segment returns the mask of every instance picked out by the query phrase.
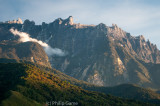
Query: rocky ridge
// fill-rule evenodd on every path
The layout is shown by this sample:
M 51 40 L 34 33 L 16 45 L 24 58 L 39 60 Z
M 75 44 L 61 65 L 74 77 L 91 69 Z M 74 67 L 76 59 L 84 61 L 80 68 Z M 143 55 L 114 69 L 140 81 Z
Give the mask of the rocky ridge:
M 18 20 L 8 21 L 4 22 L 6 23 L 13 24 L 23 24 L 23 23 L 22 19 L 18 18 Z
M 152 67 L 155 64 L 159 65 L 160 61 L 160 52 L 157 47 L 150 42 L 145 40 L 144 36 L 141 35 L 137 37 L 132 36 L 129 32 L 124 31 L 115 24 L 111 26 L 107 26 L 101 22 L 99 25 L 87 25 L 77 24 L 73 22 L 73 17 L 70 16 L 66 19 L 59 18 L 52 22 L 48 24 L 44 22 L 40 25 L 35 25 L 34 21 L 25 20 L 23 24 L 18 26 L 12 25 L 6 27 L 9 28 L 14 27 L 18 30 L 29 33 L 33 37 L 46 42 L 53 47 L 57 47 L 64 50 L 68 52 L 68 56 L 60 57 L 53 56 L 49 58 L 52 66 L 61 71 L 73 77 L 78 79 L 87 81 L 94 84 L 105 86 L 112 86 L 127 83 L 134 83 L 144 87 L 149 87 L 157 89 L 160 86 L 157 81 L 158 77 L 154 78 L 154 75 L 159 72 L 158 68 Z M 5 27 L 0 27 L 1 30 Z M 154 68 L 158 71 L 153 71 Z

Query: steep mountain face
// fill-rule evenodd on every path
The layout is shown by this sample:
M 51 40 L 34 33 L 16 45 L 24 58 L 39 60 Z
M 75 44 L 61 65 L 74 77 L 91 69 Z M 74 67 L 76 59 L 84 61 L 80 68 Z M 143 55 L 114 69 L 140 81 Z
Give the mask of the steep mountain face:
M 53 47 L 57 47 L 64 50 L 68 52 L 68 55 L 61 57 L 53 56 L 49 58 L 52 66 L 61 71 L 75 78 L 89 82 L 94 84 L 106 86 L 112 86 L 125 83 L 134 83 L 144 87 L 159 88 L 160 84 L 156 81 L 160 78 L 153 74 L 154 64 L 159 66 L 160 60 L 160 53 L 155 44 L 154 46 L 150 41 L 146 41 L 142 35 L 137 37 L 131 36 L 131 34 L 124 31 L 116 25 L 114 24 L 110 27 L 102 23 L 98 25 L 89 25 L 75 24 L 73 21 L 73 17 L 70 17 L 66 19 L 57 18 L 54 22 L 47 24 L 44 22 L 40 25 L 35 25 L 34 21 L 25 20 L 23 24 L 6 24 L 0 25 L 0 29 L 4 30 L 9 29 L 13 27 L 21 31 L 29 33 L 33 37 L 43 41 L 47 43 Z M 149 63 L 153 65 L 152 68 L 142 63 Z M 5 39 L 12 39 L 10 36 Z M 160 71 L 158 68 L 157 73 Z
M 43 49 L 38 43 L 32 42 L 26 42 L 22 43 L 12 40 L 14 41 L 8 40 L 9 41 L 5 40 L 7 41 L 1 41 L 0 44 L 0 60 L 1 60 L 0 62 L 12 62 L 12 58 L 13 59 L 15 59 L 17 63 L 18 62 L 32 62 L 38 64 L 43 65 L 47 67 L 51 67 L 51 66 L 48 60 L 48 57 Z M 6 60 L 8 59 L 11 60 L 11 61 Z M 5 58 L 7 59 L 4 59 Z

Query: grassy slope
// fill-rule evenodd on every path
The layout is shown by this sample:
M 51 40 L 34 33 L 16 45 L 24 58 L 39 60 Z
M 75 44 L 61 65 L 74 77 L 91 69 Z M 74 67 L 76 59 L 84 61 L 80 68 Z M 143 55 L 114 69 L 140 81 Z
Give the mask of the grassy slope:
M 142 101 L 147 102 L 158 104 L 160 104 L 160 94 L 157 93 L 148 89 L 142 88 L 136 85 L 130 84 L 124 84 L 120 85 L 112 87 L 87 87 L 83 89 L 85 89 L 93 91 L 98 91 L 102 92 L 106 94 L 110 94 L 116 96 L 124 98 L 135 99 L 133 100 L 138 100 Z
M 36 66 L 38 67 L 44 71 L 48 73 L 54 73 L 54 75 L 58 76 L 61 80 L 70 82 L 72 84 L 82 87 L 84 89 L 92 91 L 96 91 L 101 92 L 107 94 L 109 94 L 120 97 L 125 98 L 138 100 L 152 103 L 159 103 L 160 105 L 160 94 L 158 94 L 155 92 L 151 90 L 140 87 L 134 84 L 124 84 L 112 87 L 104 87 L 98 86 L 88 83 L 87 82 L 78 80 L 63 73 L 54 69 L 44 68 L 46 67 L 40 66 Z
M 123 99 L 109 95 L 107 95 L 100 93 L 88 91 L 85 90 L 80 87 L 73 85 L 66 81 L 62 81 L 59 77 L 52 73 L 45 72 L 34 66 L 33 65 L 25 64 L 9 63 L 11 64 L 0 64 L 0 84 L 1 84 L 0 88 L 1 96 L 0 94 L 2 104 L 9 104 L 16 101 L 19 101 L 15 103 L 19 103 L 16 105 L 21 105 L 22 101 L 24 104 L 27 100 L 28 102 L 26 103 L 33 103 L 30 105 L 39 104 L 37 103 L 44 104 L 48 101 L 65 101 L 78 102 L 79 105 L 130 105 L 142 105 L 142 103 L 140 102 L 129 100 Z M 12 91 L 11 95 L 7 95 L 10 91 L 11 89 Z
M 11 91 L 10 94 L 10 96 L 6 99 L 2 101 L 2 105 L 5 106 L 19 106 L 17 105 L 26 106 L 43 106 L 41 104 L 37 103 L 37 102 L 30 99 L 24 96 L 18 92 L 14 91 Z

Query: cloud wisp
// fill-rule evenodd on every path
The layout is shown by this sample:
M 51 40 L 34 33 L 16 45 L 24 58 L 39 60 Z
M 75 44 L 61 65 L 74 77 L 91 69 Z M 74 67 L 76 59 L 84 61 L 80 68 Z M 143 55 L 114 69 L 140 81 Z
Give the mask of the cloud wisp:
M 11 30 L 10 28 L 10 32 L 15 36 L 19 36 L 19 41 L 22 42 L 29 42 L 27 41 L 35 42 L 39 43 L 44 49 L 47 55 L 50 56 L 55 55 L 60 56 L 64 56 L 67 54 L 65 52 L 58 48 L 53 48 L 48 45 L 48 44 L 34 38 L 31 38 L 30 35 L 24 32 L 21 32 L 16 29 L 14 31 L 13 27 Z

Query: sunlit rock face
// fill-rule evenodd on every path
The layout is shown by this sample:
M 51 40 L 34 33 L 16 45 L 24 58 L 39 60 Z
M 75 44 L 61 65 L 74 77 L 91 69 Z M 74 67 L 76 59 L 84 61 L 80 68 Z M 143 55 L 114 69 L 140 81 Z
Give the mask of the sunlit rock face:
M 23 23 L 22 19 L 18 18 L 18 20 L 8 21 L 6 21 L 6 23 L 13 24 L 23 24 Z
M 25 20 L 23 24 L 18 26 L 13 26 L 20 30 L 29 33 L 33 37 L 43 41 L 47 43 L 53 47 L 59 48 L 67 52 L 67 55 L 62 57 L 53 56 L 49 57 L 50 62 L 52 66 L 61 71 L 69 75 L 78 79 L 87 81 L 94 84 L 105 86 L 112 86 L 125 83 L 134 83 L 144 87 L 160 87 L 160 85 L 156 86 L 158 77 L 154 78 L 154 77 L 158 71 L 153 71 L 153 69 L 158 70 L 158 65 L 155 69 L 153 65 L 147 65 L 150 64 L 155 64 L 160 63 L 160 53 L 156 46 L 149 42 L 142 36 L 135 37 L 120 28 L 115 24 L 108 26 L 102 23 L 95 25 L 85 25 L 78 23 L 74 23 L 72 15 L 66 19 L 59 18 L 52 22 L 48 24 L 44 22 L 40 25 L 35 25 L 34 21 Z M 3 25 L 0 28 L 3 29 Z
M 68 21 L 69 23 L 67 24 L 73 25 L 74 24 L 73 21 L 73 17 L 71 16 L 69 16 Z

